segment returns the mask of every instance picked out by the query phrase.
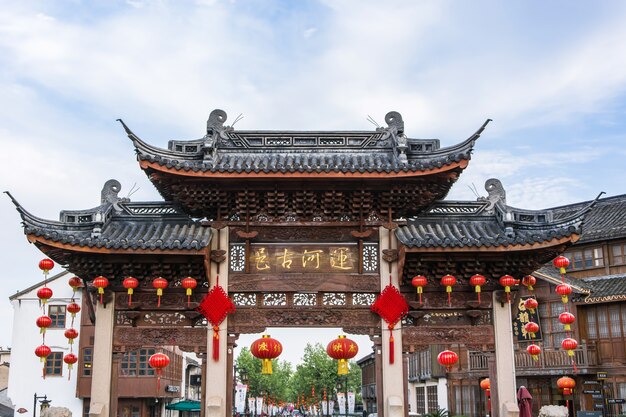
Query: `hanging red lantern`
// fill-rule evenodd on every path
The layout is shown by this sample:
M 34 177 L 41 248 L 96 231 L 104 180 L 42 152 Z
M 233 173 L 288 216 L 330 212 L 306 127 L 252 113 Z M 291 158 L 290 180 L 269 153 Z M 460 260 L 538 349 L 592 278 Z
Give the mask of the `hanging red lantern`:
M 538 324 L 534 322 L 530 321 L 524 325 L 524 329 L 530 336 L 533 340 L 536 336 L 537 331 L 538 332 L 540 328 Z
M 48 274 L 50 270 L 52 270 L 53 269 L 55 264 L 52 260 L 48 258 L 44 258 L 39 262 L 39 266 L 40 270 L 42 270 L 44 274 Z
M 37 292 L 37 297 L 41 300 L 42 304 L 44 304 L 45 305 L 48 300 L 53 296 L 53 292 L 49 287 L 45 286 L 40 288 L 39 288 Z
M 538 306 L 538 302 L 535 298 L 531 297 L 529 298 L 527 298 L 524 302 L 524 307 L 528 310 L 529 310 L 531 314 L 535 314 L 535 310 Z
M 486 282 L 486 278 L 482 275 L 478 274 L 474 274 L 470 279 L 470 285 L 474 286 L 475 287 L 475 291 L 477 294 L 477 298 L 479 304 L 481 301 L 481 286 L 485 284 Z
M 566 272 L 566 268 L 569 266 L 570 262 L 568 258 L 562 255 L 557 257 L 553 260 L 553 265 L 557 268 L 559 268 L 559 270 L 562 275 L 567 273 Z
M 157 378 L 157 392 L 160 391 L 160 382 L 162 371 L 162 369 L 168 366 L 170 362 L 169 358 L 166 354 L 162 353 L 154 353 L 149 359 L 149 365 L 156 370 Z
M 522 278 L 522 285 L 526 286 L 529 291 L 533 291 L 537 281 L 535 277 L 531 275 L 527 275 Z
M 484 390 L 488 401 L 488 404 L 487 409 L 490 410 L 491 408 L 490 388 L 490 382 L 489 378 L 486 378 L 480 381 L 480 388 Z
M 35 349 L 35 355 L 39 357 L 41 361 L 41 362 L 45 362 L 48 355 L 50 355 L 51 351 L 50 347 L 46 345 L 42 344 Z
M 278 357 L 282 352 L 282 344 L 277 340 L 267 335 L 263 335 L 262 338 L 258 339 L 252 343 L 250 350 L 253 356 L 262 360 L 262 374 L 272 374 L 272 360 Z
M 68 366 L 68 371 L 69 369 L 68 376 L 68 381 L 70 378 L 72 368 L 73 370 L 73 365 L 78 361 L 78 357 L 74 354 L 73 353 L 69 353 L 65 355 L 64 354 L 63 360 Z
M 36 325 L 40 328 L 40 333 L 45 335 L 46 329 L 52 325 L 52 321 L 50 317 L 45 315 L 38 317 L 36 321 Z
M 570 325 L 575 322 L 575 317 L 572 313 L 568 312 L 564 312 L 559 315 L 559 320 L 564 326 L 564 330 L 569 331 L 571 331 L 571 327 Z
M 132 296 L 134 292 L 134 289 L 138 288 L 139 282 L 135 277 L 130 276 L 126 278 L 125 278 L 122 283 L 124 288 L 127 289 L 128 299 L 128 305 L 131 306 L 132 304 Z
M 422 304 L 422 299 L 423 287 L 427 285 L 428 282 L 426 277 L 421 275 L 418 275 L 413 278 L 411 284 L 415 287 L 416 287 L 419 300 L 419 303 Z
M 186 289 L 186 293 L 188 300 L 188 308 L 190 305 L 190 298 L 192 294 L 193 288 L 194 290 L 197 286 L 197 280 L 192 277 L 185 277 L 181 282 L 181 286 Z
M 516 279 L 509 275 L 505 275 L 501 277 L 499 281 L 500 285 L 504 286 L 504 289 L 507 297 L 507 301 L 510 303 L 511 298 L 510 297 L 511 287 L 517 283 Z
M 557 286 L 556 287 L 555 292 L 560 295 L 561 295 L 561 299 L 563 303 L 567 303 L 568 301 L 568 295 L 572 293 L 572 287 L 569 285 L 564 283 Z
M 98 293 L 100 297 L 100 304 L 103 304 L 103 300 L 104 288 L 105 288 L 109 285 L 109 281 L 106 277 L 102 276 L 97 276 L 93 281 L 93 285 L 98 289 Z
M 75 318 L 76 314 L 81 311 L 81 306 L 74 302 L 71 302 L 66 308 L 67 311 L 71 314 L 72 318 Z
M 574 389 L 576 385 L 576 383 L 574 379 L 570 377 L 566 376 L 562 377 L 557 380 L 557 387 L 562 390 L 564 396 L 571 395 L 572 395 Z M 569 401 L 570 400 L 566 399 L 566 407 L 569 407 Z
M 64 335 L 68 340 L 68 342 L 70 345 L 74 343 L 74 339 L 76 339 L 77 338 L 79 334 L 78 331 L 73 328 L 68 328 L 70 329 L 65 330 Z
M 163 289 L 167 288 L 168 284 L 167 280 L 161 277 L 157 277 L 152 281 L 152 285 L 156 290 L 157 288 L 157 296 L 158 298 L 157 307 L 160 307 L 161 299 L 162 294 L 163 296 Z
M 68 280 L 68 283 L 73 290 L 75 292 L 76 292 L 78 288 L 82 287 L 82 280 L 78 277 L 74 276 Z
M 541 347 L 535 344 L 530 344 L 527 348 L 527 353 L 531 356 L 533 360 L 537 361 L 539 360 L 539 356 L 541 353 Z
M 571 338 L 565 338 L 561 343 L 562 348 L 567 351 L 568 356 L 569 356 L 573 358 L 575 354 L 574 350 L 578 347 L 578 343 L 575 339 Z
M 344 335 L 340 335 L 338 338 L 328 343 L 326 351 L 331 358 L 338 360 L 338 375 L 346 375 L 349 373 L 348 364 L 348 360 L 354 357 L 358 352 L 358 345 L 353 341 L 349 339 Z
M 456 283 L 456 279 L 454 276 L 450 275 L 445 275 L 441 280 L 441 285 L 443 285 L 446 287 L 446 291 L 448 295 L 448 303 L 451 308 L 451 296 L 452 288 Z
M 448 350 L 444 350 L 438 354 L 437 360 L 439 364 L 445 367 L 448 372 L 451 372 L 452 366 L 458 362 L 458 356 L 455 352 Z

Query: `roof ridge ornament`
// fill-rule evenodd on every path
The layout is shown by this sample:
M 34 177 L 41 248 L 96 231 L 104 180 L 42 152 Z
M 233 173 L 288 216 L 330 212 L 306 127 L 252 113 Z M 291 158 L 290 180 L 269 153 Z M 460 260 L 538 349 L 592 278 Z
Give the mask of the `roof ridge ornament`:
M 217 151 L 220 138 L 224 140 L 229 140 L 226 132 L 234 130 L 231 126 L 224 126 L 224 123 L 227 119 L 227 114 L 224 110 L 216 109 L 211 112 L 207 121 L 207 133 L 205 137 L 202 146 L 205 160 L 211 160 L 217 163 Z
M 408 148 L 408 141 L 406 136 L 404 133 L 404 122 L 400 113 L 396 111 L 390 111 L 385 116 L 385 121 L 388 125 L 388 127 L 384 128 L 392 138 L 393 147 L 399 162 L 405 166 L 408 162 L 406 151 Z
M 489 214 L 493 214 L 495 205 L 499 203 L 506 207 L 506 192 L 500 180 L 496 178 L 489 178 L 485 183 L 485 189 L 488 193 L 488 197 L 478 197 L 477 201 L 485 201 L 491 204 L 484 210 Z

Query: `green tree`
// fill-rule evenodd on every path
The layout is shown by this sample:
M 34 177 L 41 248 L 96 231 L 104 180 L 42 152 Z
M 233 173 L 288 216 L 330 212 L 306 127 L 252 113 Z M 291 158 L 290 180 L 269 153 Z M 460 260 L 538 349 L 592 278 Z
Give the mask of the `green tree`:
M 272 360 L 273 374 L 264 376 L 261 372 L 261 360 L 254 357 L 248 348 L 244 347 L 236 360 L 236 366 L 239 372 L 244 369 L 248 376 L 248 383 L 249 395 L 254 396 L 268 395 L 273 399 L 280 401 L 284 401 L 289 400 L 289 392 L 288 387 L 292 374 L 291 364 L 285 361 Z

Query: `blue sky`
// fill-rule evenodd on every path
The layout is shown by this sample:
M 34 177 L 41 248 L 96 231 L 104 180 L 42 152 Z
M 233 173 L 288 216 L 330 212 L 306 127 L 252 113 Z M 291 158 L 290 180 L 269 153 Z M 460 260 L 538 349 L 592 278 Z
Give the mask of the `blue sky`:
M 504 184 L 510 206 L 538 209 L 594 198 L 600 190 L 612 195 L 625 193 L 623 161 L 626 151 L 626 3 L 619 1 L 387 1 L 217 1 L 68 1 L 7 1 L 0 10 L 0 144 L 4 152 L 0 169 L 0 185 L 37 216 L 55 219 L 61 209 L 81 209 L 98 205 L 101 186 L 110 178 L 121 180 L 123 196 L 137 183 L 133 201 L 160 198 L 137 165 L 132 146 L 115 120 L 121 117 L 142 139 L 164 148 L 169 139 L 201 138 L 209 112 L 217 107 L 227 111 L 231 123 L 240 112 L 245 117 L 235 126 L 240 129 L 372 129 L 367 114 L 384 125 L 384 115 L 392 109 L 401 112 L 409 137 L 440 137 L 443 146 L 453 145 L 471 135 L 488 117 L 494 119 L 477 144 L 472 161 L 449 198 L 476 199 L 468 186 L 474 183 L 482 195 L 485 180 L 497 176 Z M 0 204 L 1 224 L 0 261 L 3 266 L 0 311 L 3 317 L 11 317 L 8 296 L 40 279 L 36 264 L 42 255 L 25 240 L 9 199 Z M 10 344 L 10 332 L 0 332 L 0 345 Z

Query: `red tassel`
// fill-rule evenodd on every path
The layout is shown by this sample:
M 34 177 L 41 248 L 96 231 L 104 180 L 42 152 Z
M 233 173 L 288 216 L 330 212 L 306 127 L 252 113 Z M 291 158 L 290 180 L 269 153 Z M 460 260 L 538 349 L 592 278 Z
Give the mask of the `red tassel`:
M 451 292 L 448 292 L 448 304 L 451 308 Z
M 389 362 L 390 364 L 394 364 L 394 357 L 395 359 L 394 352 L 394 344 L 395 346 L 393 334 L 393 329 L 390 329 L 391 333 L 390 332 L 389 347 L 390 351 L 389 352 Z
M 214 326 L 213 328 L 214 332 L 213 339 L 213 360 L 215 361 L 219 361 L 219 326 Z
M 129 294 L 128 297 L 128 306 L 130 307 L 132 304 L 132 294 Z
M 578 368 L 577 368 L 575 360 L 572 360 L 573 368 L 573 373 L 576 374 L 578 373 Z
M 103 302 L 103 293 L 100 293 L 100 303 L 102 306 Z
M 477 294 L 478 304 L 481 304 L 481 294 L 479 291 Z
M 161 373 L 161 369 L 157 369 L 157 396 L 159 396 L 160 392 L 160 387 Z

